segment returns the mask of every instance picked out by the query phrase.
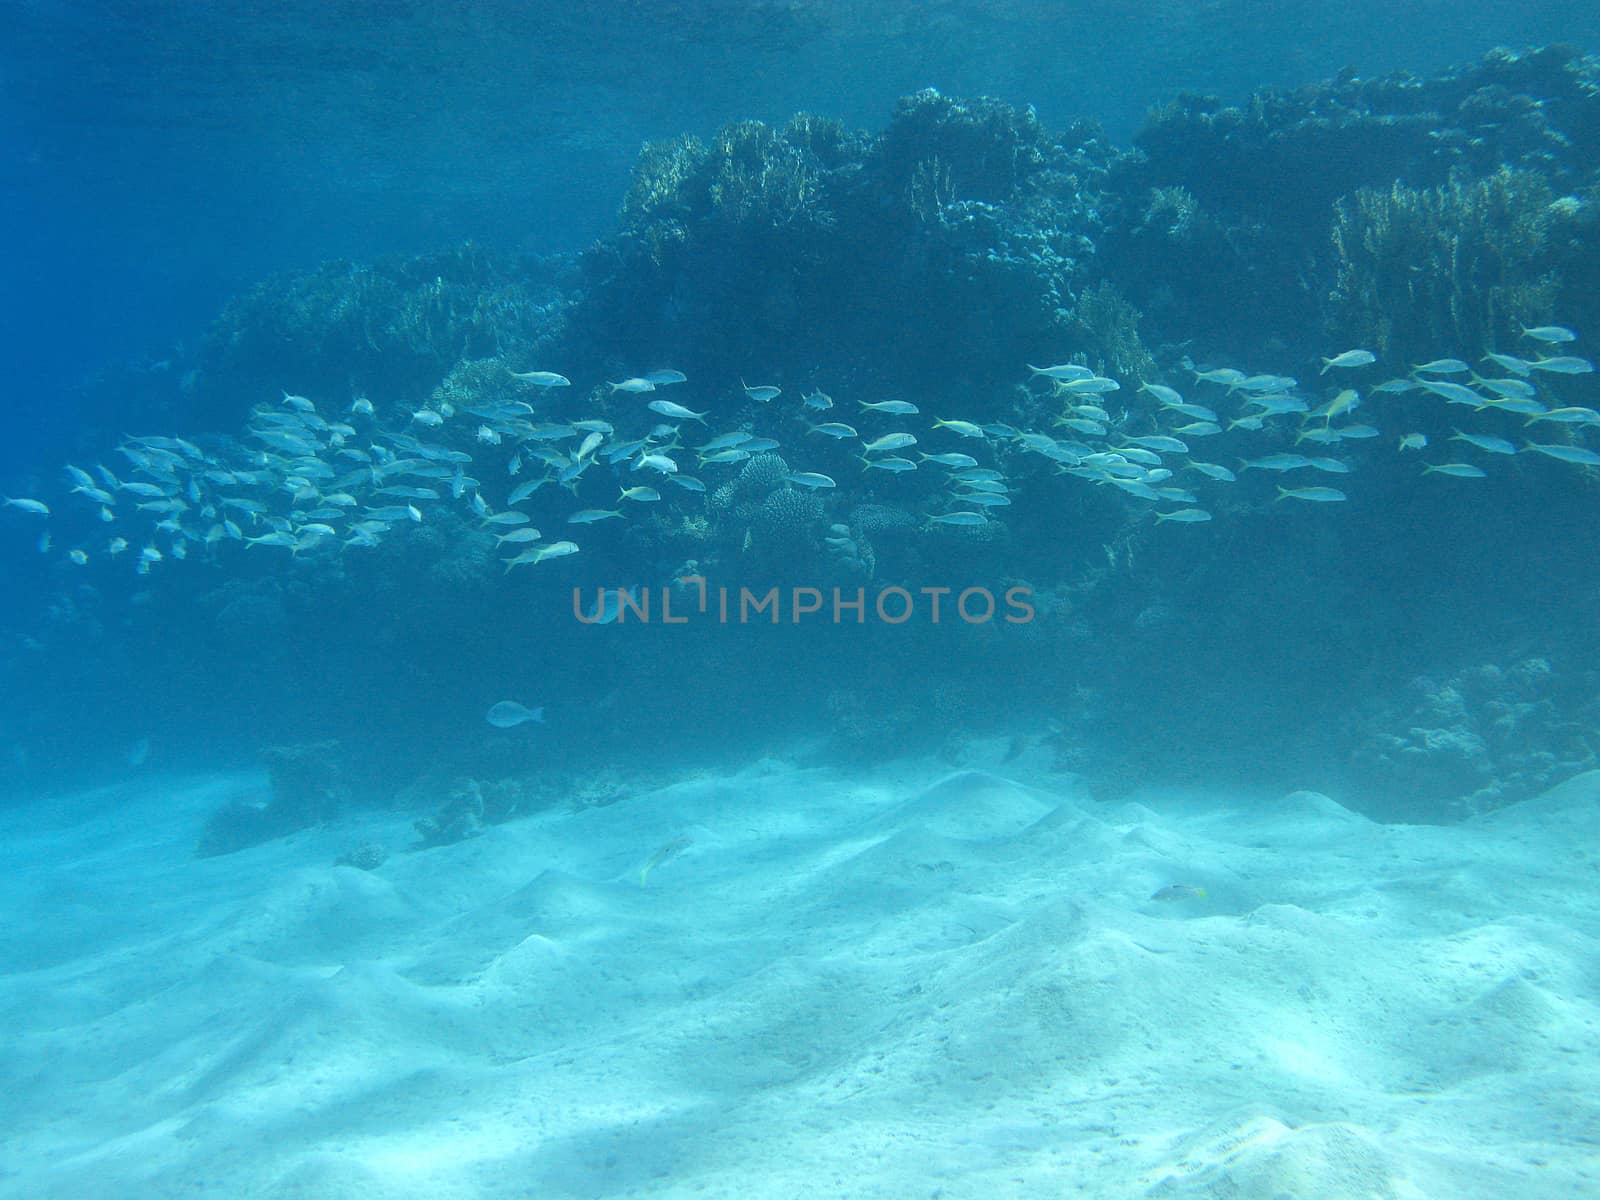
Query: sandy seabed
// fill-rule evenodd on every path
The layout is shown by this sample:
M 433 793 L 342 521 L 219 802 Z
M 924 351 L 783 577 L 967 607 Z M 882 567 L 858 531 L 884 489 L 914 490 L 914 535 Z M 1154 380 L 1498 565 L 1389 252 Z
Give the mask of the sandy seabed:
M 1150 793 L 1138 802 L 1097 804 L 1059 777 L 911 762 L 854 774 L 764 761 L 592 808 L 532 815 L 453 846 L 413 851 L 412 814 L 370 813 L 219 859 L 192 855 L 205 816 L 259 781 L 242 775 L 134 783 L 0 813 L 0 1129 L 0 1196 L 41 1200 L 283 1197 L 444 1200 L 473 1197 L 1106 1197 L 1533 1199 L 1600 1196 L 1600 772 L 1575 779 L 1541 798 L 1456 827 L 1379 826 L 1309 791 L 1274 799 Z M 340 854 L 369 841 L 392 850 L 375 871 L 332 865 Z M 1151 899 L 1176 883 L 1205 893 Z

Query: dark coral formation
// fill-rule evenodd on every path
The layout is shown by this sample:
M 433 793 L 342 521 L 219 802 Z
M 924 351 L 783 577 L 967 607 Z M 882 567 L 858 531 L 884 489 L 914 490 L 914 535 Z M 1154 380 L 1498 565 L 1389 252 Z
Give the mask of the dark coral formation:
M 1529 798 L 1575 774 L 1600 765 L 1600 735 L 1593 719 L 1600 701 L 1572 694 L 1575 681 L 1561 677 L 1544 658 L 1529 658 L 1504 667 L 1492 663 L 1461 671 L 1442 681 L 1426 678 L 1413 679 L 1406 697 L 1369 719 L 1366 733 L 1352 754 L 1352 769 L 1358 786 L 1384 816 L 1415 820 L 1451 819 L 1493 810 Z
M 351 793 L 344 774 L 343 752 L 339 741 L 331 740 L 312 744 L 269 748 L 263 752 L 270 787 L 266 798 L 236 801 L 210 817 L 195 851 L 199 857 L 221 856 L 331 820 L 348 808 Z
M 274 397 L 285 388 L 344 401 L 369 395 L 378 406 L 419 402 L 465 359 L 508 358 L 517 361 L 549 347 L 560 332 L 567 296 L 562 260 L 513 260 L 469 243 L 448 252 L 366 265 L 334 261 L 302 275 L 268 280 L 230 303 L 205 337 L 186 383 L 190 404 L 237 413 L 250 403 Z
M 804 113 L 780 127 L 739 121 L 706 140 L 687 136 L 643 148 L 620 212 L 620 228 L 576 259 L 513 259 L 470 244 L 445 253 L 369 265 L 338 263 L 262 284 L 226 309 L 193 358 L 151 383 L 143 403 L 173 418 L 242 406 L 288 387 L 340 403 L 363 394 L 384 406 L 495 401 L 510 390 L 503 367 L 550 360 L 594 378 L 633 364 L 671 361 L 709 389 L 733 388 L 741 371 L 764 372 L 784 386 L 808 386 L 819 368 L 859 392 L 963 392 L 969 416 L 1006 419 L 1018 365 L 1047 351 L 1141 380 L 1158 374 L 1153 346 L 1186 340 L 1238 355 L 1276 343 L 1299 355 L 1346 342 L 1396 350 L 1505 341 L 1520 321 L 1600 322 L 1600 61 L 1554 46 L 1521 54 L 1502 51 L 1426 80 L 1403 74 L 1262 91 L 1238 107 L 1187 94 L 1153 111 L 1130 152 L 1111 147 L 1089 123 L 1049 131 L 1030 110 L 924 91 L 902 100 L 881 133 L 865 133 Z
M 992 380 L 1013 374 L 1018 358 L 1061 340 L 1100 229 L 1099 201 L 1114 153 L 1087 124 L 1053 135 L 1034 116 L 991 100 L 962 102 L 926 90 L 902 101 L 882 135 L 848 133 L 835 123 L 802 114 L 780 130 L 749 121 L 724 129 L 709 145 L 690 138 L 645 148 L 623 211 L 623 230 L 591 251 L 585 262 L 588 291 L 574 322 L 615 354 L 647 358 L 692 349 L 695 359 L 680 363 L 692 375 L 717 379 L 746 362 L 783 373 L 825 362 L 904 387 L 956 377 Z M 932 327 L 945 334 L 931 359 L 926 331 Z
M 1424 80 L 1402 73 L 1364 81 L 1351 75 L 1295 90 L 1264 90 L 1239 107 L 1188 94 L 1156 110 L 1135 141 L 1143 159 L 1127 163 L 1118 182 L 1136 219 L 1124 222 L 1110 242 L 1115 277 L 1129 282 L 1131 300 L 1167 326 L 1224 339 L 1240 327 L 1296 343 L 1307 329 L 1319 328 L 1342 265 L 1347 276 L 1365 238 L 1391 244 L 1381 226 L 1395 210 L 1427 206 L 1426 196 L 1442 197 L 1411 235 L 1420 246 L 1452 235 L 1452 226 L 1481 227 L 1490 241 L 1504 225 L 1494 208 L 1504 204 L 1505 190 L 1474 193 L 1474 185 L 1510 170 L 1525 192 L 1535 176 L 1552 198 L 1571 196 L 1577 208 L 1593 207 L 1600 128 L 1600 61 L 1567 48 L 1552 47 L 1521 54 L 1496 50 L 1477 63 Z M 1565 280 L 1561 310 L 1573 319 L 1596 310 L 1582 290 L 1595 284 L 1593 216 L 1584 218 L 1589 258 L 1572 253 L 1572 265 L 1590 264 Z M 1364 333 L 1345 293 L 1333 306 L 1336 326 L 1351 337 Z M 1381 273 L 1368 287 L 1385 301 L 1404 290 L 1404 279 Z M 1329 245 L 1337 207 L 1341 207 L 1341 250 Z M 1464 288 L 1476 282 L 1470 270 L 1445 287 Z M 1465 249 L 1474 258 L 1491 251 L 1480 244 Z

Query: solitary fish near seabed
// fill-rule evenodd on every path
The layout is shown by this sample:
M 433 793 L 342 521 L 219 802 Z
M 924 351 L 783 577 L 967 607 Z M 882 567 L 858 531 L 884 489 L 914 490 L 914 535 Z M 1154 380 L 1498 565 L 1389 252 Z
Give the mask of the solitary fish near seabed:
M 496 728 L 507 729 L 515 727 L 527 722 L 543 723 L 543 707 L 530 709 L 514 701 L 501 701 L 492 706 L 486 715 L 487 722 Z

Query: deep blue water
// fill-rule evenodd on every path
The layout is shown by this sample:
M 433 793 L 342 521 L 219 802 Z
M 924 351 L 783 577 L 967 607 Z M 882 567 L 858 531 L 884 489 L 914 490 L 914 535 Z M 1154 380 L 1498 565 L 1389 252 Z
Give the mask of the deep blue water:
M 1600 18 L 1587 4 L 1150 4 L 1103 16 L 1098 6 L 1015 3 L 728 3 L 428 4 L 32 4 L 11 6 L 0 65 L 8 383 L 0 492 L 59 495 L 62 462 L 105 460 L 122 435 L 232 433 L 256 394 L 205 410 L 211 425 L 154 427 L 182 390 L 177 381 L 226 303 L 266 280 L 336 261 L 362 264 L 444 251 L 469 239 L 515 261 L 577 252 L 613 234 L 640 144 L 754 119 L 780 126 L 800 110 L 881 131 L 899 99 L 923 87 L 1035 109 L 1047 129 L 1098 121 L 1112 146 L 1131 145 L 1150 108 L 1192 91 L 1240 104 L 1257 90 L 1401 70 L 1427 75 L 1502 47 L 1565 43 L 1600 51 Z M 232 761 L 266 745 L 334 736 L 358 742 L 382 793 L 417 771 L 418 746 L 476 746 L 483 707 L 515 682 L 566 713 L 565 761 L 625 752 L 687 712 L 712 732 L 700 753 L 762 748 L 778 729 L 805 727 L 846 683 L 872 709 L 918 693 L 920 680 L 968 663 L 972 686 L 948 725 L 1078 712 L 1085 744 L 1113 727 L 1125 761 L 1142 754 L 1169 770 L 1238 769 L 1287 736 L 1337 778 L 1369 688 L 1541 654 L 1555 660 L 1565 691 L 1531 702 L 1578 711 L 1591 694 L 1592 486 L 1582 471 L 1557 477 L 1520 464 L 1478 499 L 1404 489 L 1382 474 L 1336 516 L 1272 507 L 1270 489 L 1199 548 L 1141 542 L 1137 563 L 1079 607 L 1080 631 L 1045 648 L 975 646 L 929 630 L 713 635 L 660 659 L 641 630 L 610 643 L 574 641 L 557 592 L 518 596 L 350 578 L 305 582 L 257 559 L 228 571 L 186 563 L 148 589 L 94 569 L 81 577 L 33 545 L 41 529 L 7 511 L 0 539 L 9 582 L 0 621 L 7 644 L 0 736 L 26 783 L 113 768 L 145 737 L 166 760 Z M 1182 353 L 1237 353 L 1241 365 L 1297 371 L 1343 346 L 1284 338 L 1217 313 L 1201 343 L 1170 322 L 1159 333 L 1169 371 Z M 692 340 L 636 351 L 702 365 L 722 386 L 763 367 L 762 357 L 708 356 Z M 1086 571 L 1122 522 L 1107 508 L 1103 526 L 1069 531 L 1062 577 Z M 617 548 L 586 584 L 624 583 L 656 569 Z M 277 615 L 238 628 L 227 587 Z M 584 386 L 626 366 L 610 343 Z M 412 395 L 373 398 L 415 408 L 436 379 Z M 331 413 L 354 396 L 314 395 Z M 1157 314 L 1164 283 L 1140 303 Z M 901 330 L 898 359 L 918 357 Z

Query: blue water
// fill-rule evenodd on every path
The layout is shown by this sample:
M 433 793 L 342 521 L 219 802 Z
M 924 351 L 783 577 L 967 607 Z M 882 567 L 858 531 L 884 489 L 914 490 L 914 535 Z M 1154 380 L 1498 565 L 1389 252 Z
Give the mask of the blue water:
M 1600 12 L 1583 3 L 1045 5 L 1021 0 L 176 4 L 10 4 L 0 40 L 0 230 L 5 230 L 0 510 L 0 1074 L 0 1195 L 543 1196 L 1528 1195 L 1593 1195 L 1593 823 L 1600 731 Z

